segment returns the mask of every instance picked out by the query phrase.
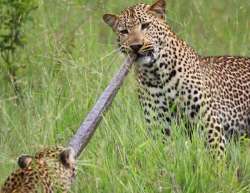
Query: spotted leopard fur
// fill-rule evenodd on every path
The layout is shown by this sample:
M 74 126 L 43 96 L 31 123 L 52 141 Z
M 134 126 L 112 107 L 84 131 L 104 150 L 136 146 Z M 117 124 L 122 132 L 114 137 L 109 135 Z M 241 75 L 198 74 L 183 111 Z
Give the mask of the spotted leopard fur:
M 0 191 L 0 193 L 54 193 L 58 192 L 67 193 L 73 180 L 75 176 L 75 164 L 74 153 L 72 149 L 66 149 L 62 147 L 45 148 L 44 150 L 37 152 L 34 156 L 24 155 L 20 156 L 18 160 L 19 169 L 15 171 L 8 177 Z
M 152 128 L 155 125 L 160 126 L 166 133 L 170 133 L 171 120 L 176 120 L 177 112 L 183 112 L 191 123 L 196 123 L 199 119 L 203 120 L 208 146 L 217 154 L 224 155 L 225 145 L 232 136 L 239 136 L 243 135 L 250 136 L 250 58 L 242 57 L 227 56 L 205 57 L 201 56 L 184 41 L 177 37 L 170 27 L 165 21 L 165 0 L 159 0 L 152 5 L 138 4 L 126 9 L 120 15 L 106 14 L 103 17 L 104 21 L 110 26 L 117 35 L 120 49 L 124 54 L 129 56 L 134 55 L 137 57 L 135 66 L 136 78 L 138 83 L 139 97 L 140 102 L 143 108 L 146 121 Z M 175 107 L 175 111 L 171 110 Z

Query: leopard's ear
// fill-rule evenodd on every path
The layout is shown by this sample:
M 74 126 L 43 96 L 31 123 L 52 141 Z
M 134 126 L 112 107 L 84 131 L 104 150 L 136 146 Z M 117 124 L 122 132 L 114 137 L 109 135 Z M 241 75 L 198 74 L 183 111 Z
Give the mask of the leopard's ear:
M 154 4 L 150 6 L 149 11 L 153 14 L 162 19 L 164 19 L 165 17 L 166 8 L 165 10 L 166 5 L 166 1 L 164 0 L 157 0 Z
M 31 163 L 33 158 L 31 156 L 27 155 L 22 155 L 19 157 L 17 162 L 19 167 L 23 169 L 23 168 L 27 168 Z
M 104 14 L 103 17 L 104 22 L 110 26 L 110 28 L 111 26 L 113 30 L 116 30 L 117 25 L 118 21 L 118 17 L 116 15 L 110 14 Z
M 60 153 L 59 158 L 60 162 L 67 168 L 70 168 L 74 166 L 75 162 L 75 151 L 70 147 L 65 149 Z

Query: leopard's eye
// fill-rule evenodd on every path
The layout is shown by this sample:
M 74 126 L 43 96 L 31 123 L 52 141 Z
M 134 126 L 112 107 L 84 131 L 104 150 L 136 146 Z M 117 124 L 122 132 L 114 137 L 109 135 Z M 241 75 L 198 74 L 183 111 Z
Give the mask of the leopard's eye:
M 128 34 L 128 30 L 124 29 L 125 30 L 121 30 L 118 32 L 125 35 L 126 34 Z
M 151 24 L 149 22 L 145 22 L 147 23 L 143 23 L 141 26 L 142 31 L 143 30 L 147 28 L 149 28 L 147 27 Z

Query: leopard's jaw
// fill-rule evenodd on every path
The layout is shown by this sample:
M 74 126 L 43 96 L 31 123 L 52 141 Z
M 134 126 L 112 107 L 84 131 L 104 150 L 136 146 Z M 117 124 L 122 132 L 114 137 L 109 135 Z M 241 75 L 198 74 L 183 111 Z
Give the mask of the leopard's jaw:
M 155 61 L 153 56 L 141 56 L 137 58 L 136 61 L 137 65 L 141 65 L 139 66 L 149 64 L 154 62 Z

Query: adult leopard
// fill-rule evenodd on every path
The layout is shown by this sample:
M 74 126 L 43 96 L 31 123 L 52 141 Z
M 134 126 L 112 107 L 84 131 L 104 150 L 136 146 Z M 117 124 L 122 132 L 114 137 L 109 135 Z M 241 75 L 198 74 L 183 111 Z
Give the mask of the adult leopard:
M 239 136 L 243 135 L 250 136 L 250 58 L 229 56 L 202 57 L 184 41 L 177 37 L 170 27 L 165 21 L 165 6 L 166 2 L 163 0 L 158 0 L 153 5 L 139 4 L 125 9 L 120 15 L 106 14 L 103 17 L 104 21 L 111 27 L 118 37 L 118 42 L 121 52 L 128 56 L 133 55 L 137 55 L 135 67 L 136 77 L 138 83 L 139 99 L 144 111 L 145 118 L 149 125 L 160 125 L 168 134 L 172 119 L 176 116 L 176 112 L 171 110 L 174 104 L 181 111 L 185 113 L 189 121 L 195 123 L 198 118 L 202 118 L 207 138 L 207 142 L 210 148 L 217 154 L 224 155 L 225 147 L 226 142 L 234 136 Z

